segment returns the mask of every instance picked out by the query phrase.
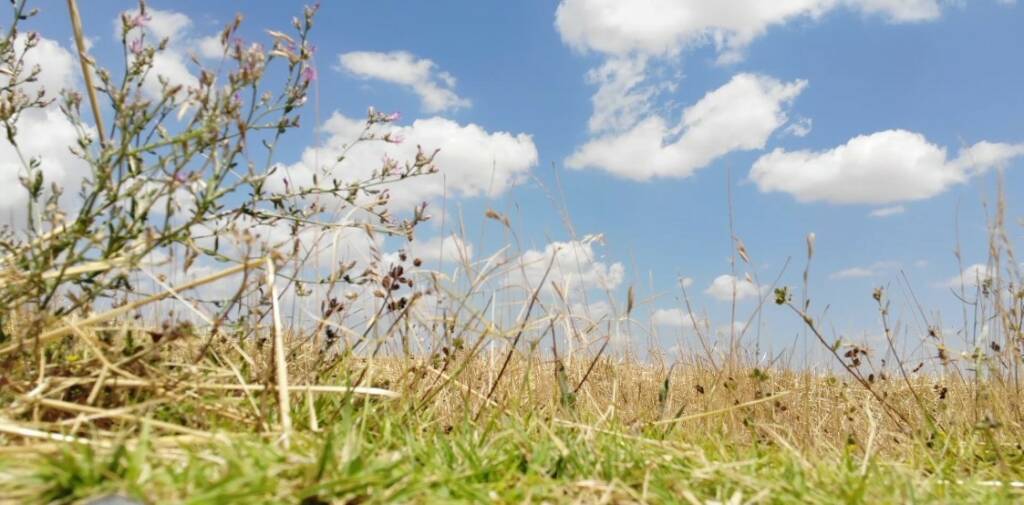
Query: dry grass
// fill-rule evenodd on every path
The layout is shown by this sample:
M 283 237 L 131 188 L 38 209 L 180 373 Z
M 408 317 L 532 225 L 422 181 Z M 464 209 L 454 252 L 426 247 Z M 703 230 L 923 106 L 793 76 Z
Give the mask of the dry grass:
M 316 257 L 337 261 L 341 229 L 412 237 L 414 227 L 428 218 L 422 206 L 401 223 L 389 214 L 388 198 L 376 190 L 387 183 L 437 171 L 428 150 L 402 168 L 392 159 L 373 178 L 346 186 L 293 188 L 282 194 L 263 194 L 266 171 L 250 168 L 238 184 L 196 195 L 206 212 L 221 208 L 225 196 L 252 192 L 248 206 L 153 228 L 143 213 L 100 210 L 79 214 L 67 228 L 55 201 L 27 240 L 1 238 L 7 254 L 0 261 L 0 330 L 0 503 L 83 503 L 104 493 L 124 493 L 151 503 L 432 503 L 443 502 L 650 503 L 792 503 L 1019 502 L 1024 496 L 1024 418 L 1020 380 L 1024 292 L 1000 200 L 991 223 L 988 264 L 996 274 L 971 292 L 963 289 L 965 335 L 990 326 L 989 339 L 957 356 L 941 331 L 930 325 L 918 356 L 901 355 L 885 291 L 875 291 L 888 362 L 875 362 L 875 350 L 828 338 L 807 294 L 814 238 L 809 236 L 801 296 L 774 280 L 751 314 L 738 314 L 735 299 L 728 334 L 716 335 L 690 311 L 698 345 L 669 358 L 656 344 L 642 349 L 633 338 L 639 301 L 631 286 L 621 309 L 607 289 L 608 314 L 588 319 L 585 295 L 561 282 L 573 267 L 550 254 L 531 278 L 510 219 L 492 209 L 486 213 L 515 242 L 487 259 L 466 259 L 449 275 L 423 268 L 419 259 L 388 260 L 373 246 L 371 261 L 324 267 Z M 227 129 L 205 141 L 196 126 L 142 149 L 82 139 L 98 155 L 89 162 L 109 187 L 97 186 L 95 196 L 116 211 L 134 197 L 133 183 L 164 180 L 165 196 L 174 195 L 196 156 L 211 160 L 243 135 Z M 241 66 L 230 82 L 256 95 L 260 66 L 267 57 L 286 57 L 290 76 L 280 105 L 288 112 L 305 102 L 307 37 L 316 9 L 306 9 L 296 38 L 273 31 L 274 51 L 227 46 L 240 20 L 224 29 L 224 51 Z M 815 371 L 752 359 L 743 347 L 745 333 L 765 310 L 786 310 L 806 326 L 808 341 L 830 358 Z M 207 73 L 206 95 L 177 104 L 170 88 L 152 118 L 163 118 L 214 99 L 236 116 L 235 91 L 219 95 Z M 167 252 L 166 274 L 185 273 L 197 258 L 235 263 L 233 267 L 177 283 L 150 269 L 151 252 Z M 398 142 L 378 129 L 396 118 L 371 109 L 361 141 Z M 240 278 L 235 294 L 214 303 L 195 291 Z M 751 254 L 733 230 L 733 271 L 752 263 Z M 125 93 L 110 96 L 118 112 L 152 106 Z M 251 229 L 291 232 L 278 244 L 259 243 Z M 298 123 L 286 114 L 270 136 L 268 163 L 284 126 Z M 237 245 L 234 258 L 198 243 L 220 242 Z M 120 135 L 129 140 L 149 132 L 148 120 Z M 110 160 L 116 160 L 129 176 L 111 179 Z M 10 44 L 1 47 L 10 68 L 18 56 Z M 224 156 L 250 155 L 243 141 Z M 226 162 L 209 170 L 225 176 L 234 165 Z M 198 224 L 208 225 L 210 236 L 194 236 Z M 96 90 L 88 84 L 92 108 L 98 112 Z M 125 16 L 123 33 L 140 28 Z M 15 2 L 15 19 L 21 19 L 25 2 Z M 144 66 L 127 75 L 141 83 Z M 316 206 L 340 197 L 339 207 Z M 24 108 L 50 106 L 39 98 Z
M 748 367 L 736 362 L 716 369 L 697 357 L 670 367 L 617 356 L 576 354 L 569 364 L 542 352 L 514 352 L 499 380 L 501 355 L 489 360 L 475 338 L 494 342 L 489 334 L 466 335 L 467 346 L 431 357 L 327 355 L 296 333 L 287 339 L 291 430 L 283 426 L 273 344 L 181 332 L 127 351 L 133 327 L 94 328 L 72 325 L 75 331 L 47 350 L 42 374 L 27 349 L 5 355 L 0 486 L 12 500 L 70 503 L 104 492 L 121 491 L 161 503 L 293 502 L 313 497 L 326 502 L 372 501 L 492 501 L 642 502 L 732 500 L 744 502 L 1014 501 L 1024 474 L 1019 393 L 1009 383 L 916 373 L 910 380 L 873 379 L 872 386 L 900 416 L 888 416 L 876 397 L 854 380 L 839 375 Z M 544 334 L 530 327 L 526 341 Z M 323 469 L 323 458 L 341 458 Z

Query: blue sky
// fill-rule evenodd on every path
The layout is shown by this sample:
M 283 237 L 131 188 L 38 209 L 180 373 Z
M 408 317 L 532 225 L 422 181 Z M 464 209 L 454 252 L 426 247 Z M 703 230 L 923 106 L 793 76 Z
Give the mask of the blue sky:
M 277 160 L 298 170 L 305 151 L 345 132 L 344 118 L 362 118 L 367 106 L 403 113 L 400 125 L 413 140 L 428 139 L 440 143 L 439 167 L 448 171 L 446 224 L 461 216 L 478 258 L 502 245 L 501 229 L 481 217 L 491 207 L 509 215 L 526 249 L 542 250 L 549 241 L 568 242 L 601 232 L 606 242 L 588 259 L 606 274 L 621 262 L 622 279 L 611 282 L 620 302 L 627 286 L 634 283 L 650 301 L 645 311 L 678 309 L 678 278 L 690 278 L 690 294 L 715 322 L 727 323 L 730 303 L 714 297 L 714 280 L 729 272 L 728 194 L 731 187 L 735 228 L 753 259 L 753 267 L 739 266 L 767 283 L 790 256 L 793 260 L 782 283 L 799 284 L 807 232 L 817 234 L 812 294 L 819 309 L 830 303 L 830 322 L 839 332 L 854 335 L 877 330 L 870 294 L 873 286 L 892 284 L 895 303 L 910 323 L 910 306 L 895 281 L 904 269 L 927 311 L 944 311 L 944 325 L 957 327 L 960 313 L 946 283 L 960 271 L 953 256 L 957 218 L 966 265 L 986 261 L 984 200 L 992 198 L 996 172 L 1003 170 L 1012 223 L 1020 219 L 1024 187 L 1024 65 L 1024 12 L 1011 0 L 793 0 L 788 2 L 671 0 L 627 2 L 604 0 L 552 0 L 527 2 L 323 2 L 313 37 L 317 48 L 319 98 L 305 115 L 326 124 L 318 136 L 310 119 L 281 150 Z M 302 5 L 294 2 L 186 2 L 150 1 L 176 38 L 178 52 L 202 54 L 202 39 L 214 34 L 240 10 L 247 16 L 242 34 L 258 40 L 263 29 L 287 27 Z M 82 16 L 99 61 L 118 55 L 112 22 L 130 2 L 89 2 Z M 49 0 L 34 28 L 64 47 L 71 47 L 63 2 Z M 796 330 L 790 316 L 772 307 L 765 323 L 787 343 Z M 410 194 L 441 206 L 440 192 L 425 185 Z M 424 237 L 445 234 L 438 221 L 423 230 Z M 563 225 L 562 206 L 572 220 L 575 235 Z

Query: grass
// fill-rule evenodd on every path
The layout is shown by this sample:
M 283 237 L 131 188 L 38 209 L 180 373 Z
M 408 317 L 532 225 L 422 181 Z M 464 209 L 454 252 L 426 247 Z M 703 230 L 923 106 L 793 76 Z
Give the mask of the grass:
M 451 275 L 430 270 L 403 251 L 394 259 L 378 250 L 385 236 L 412 239 L 414 227 L 430 218 L 422 205 L 396 220 L 381 185 L 438 172 L 428 149 L 403 165 L 390 158 L 367 180 L 264 191 L 278 138 L 294 125 L 313 77 L 309 39 L 316 7 L 294 20 L 295 36 L 270 31 L 273 49 L 229 44 L 242 18 L 226 26 L 220 41 L 230 68 L 203 73 L 203 85 L 184 94 L 165 83 L 158 104 L 138 92 L 160 47 L 129 46 L 127 35 L 143 28 L 145 12 L 121 18 L 125 55 L 134 54 L 119 88 L 107 72 L 97 72 L 114 118 L 110 141 L 97 144 L 84 126 L 78 143 L 93 175 L 81 207 L 68 218 L 34 162 L 25 162 L 29 231 L 0 234 L 0 503 L 81 504 L 114 492 L 149 503 L 813 503 L 1015 503 L 1024 501 L 1024 419 L 1020 371 L 1024 363 L 1024 282 L 1008 237 L 1002 193 L 990 224 L 988 275 L 972 293 L 959 289 L 964 308 L 962 355 L 916 305 L 928 333 L 910 356 L 896 352 L 907 341 L 882 289 L 875 291 L 884 340 L 881 352 L 827 336 L 824 313 L 807 299 L 814 235 L 809 235 L 800 301 L 788 287 L 749 278 L 763 294 L 750 315 L 737 314 L 735 295 L 729 332 L 715 335 L 708 320 L 694 315 L 682 282 L 684 305 L 699 343 L 668 357 L 655 343 L 638 359 L 633 331 L 654 330 L 637 319 L 637 292 L 629 286 L 622 311 L 609 287 L 602 317 L 586 318 L 588 288 L 571 285 L 595 235 L 547 251 L 529 265 L 510 219 L 493 209 L 484 214 L 513 242 L 487 259 L 464 257 Z M 744 348 L 744 335 L 766 310 L 778 309 L 805 323 L 807 341 L 830 360 L 814 371 L 765 360 Z M 0 71 L 10 78 L 5 93 L 29 82 L 12 26 L 0 47 Z M 357 142 L 401 143 L 386 130 L 397 116 L 371 109 Z M 273 60 L 288 72 L 276 95 L 262 92 L 263 64 Z M 337 252 L 365 231 L 371 258 L 350 262 Z M 758 270 L 730 224 L 735 250 L 730 271 Z M 265 147 L 268 166 L 241 172 L 235 159 L 252 159 L 249 145 Z M 71 94 L 60 102 L 73 124 L 83 125 L 79 96 Z M 50 99 L 16 100 L 18 112 L 53 107 Z M 12 2 L 14 24 L 35 16 L 21 0 Z M 93 83 L 85 79 L 95 118 L 102 117 Z M 187 126 L 171 133 L 160 124 L 170 116 Z M 84 38 L 72 0 L 72 19 L 80 49 Z M 163 200 L 163 226 L 148 215 Z M 271 97 L 241 107 L 241 95 Z M 210 294 L 215 283 L 235 294 Z M 156 191 L 140 200 L 143 185 Z
M 540 503 L 1012 503 L 1024 498 L 1024 461 L 1019 426 L 989 423 L 971 414 L 1014 407 L 995 397 L 976 399 L 969 384 L 946 379 L 944 394 L 924 375 L 914 381 L 938 427 L 904 432 L 857 383 L 832 376 L 759 369 L 712 370 L 694 363 L 669 370 L 662 366 L 603 357 L 564 369 L 570 382 L 588 379 L 568 401 L 561 392 L 552 360 L 514 357 L 495 396 L 486 400 L 487 385 L 494 381 L 496 367 L 485 360 L 463 357 L 457 378 L 447 382 L 428 362 L 390 358 L 356 361 L 372 383 L 399 391 L 399 399 L 324 392 L 312 399 L 318 432 L 311 429 L 309 404 L 300 392 L 291 412 L 296 429 L 285 448 L 278 430 L 261 431 L 260 425 L 278 423 L 273 391 L 264 391 L 252 402 L 243 392 L 207 392 L 192 386 L 223 374 L 215 369 L 166 389 L 107 388 L 96 403 L 144 404 L 129 417 L 92 419 L 76 432 L 89 442 L 60 442 L 10 438 L 0 452 L 0 496 L 13 503 L 80 503 L 105 493 L 120 493 L 152 503 Z M 904 384 L 890 379 L 875 385 L 920 426 L 926 425 Z M 33 426 L 55 433 L 76 415 L 49 408 Z M 183 435 L 167 427 L 188 426 L 199 435 Z M 184 396 L 189 401 L 153 403 L 153 399 Z M 338 371 L 337 381 L 350 381 L 349 374 Z
M 728 433 L 688 443 L 684 435 L 640 441 L 618 428 L 600 432 L 556 426 L 543 419 L 498 418 L 481 427 L 470 423 L 443 426 L 437 423 L 410 424 L 407 419 L 368 410 L 319 434 L 296 437 L 291 451 L 282 451 L 266 440 L 249 436 L 233 437 L 230 442 L 187 448 L 170 458 L 143 442 L 133 449 L 100 454 L 88 448 L 69 449 L 8 470 L 20 474 L 16 492 L 53 501 L 69 501 L 114 491 L 146 498 L 150 503 L 291 503 L 488 502 L 674 502 L 799 503 L 1012 502 L 1021 496 L 1008 488 L 982 484 L 976 475 L 999 476 L 1004 472 L 979 463 L 975 477 L 962 483 L 948 481 L 958 473 L 928 475 L 918 462 L 871 462 L 865 467 L 857 450 L 843 450 L 812 462 L 770 442 L 736 445 L 727 442 Z

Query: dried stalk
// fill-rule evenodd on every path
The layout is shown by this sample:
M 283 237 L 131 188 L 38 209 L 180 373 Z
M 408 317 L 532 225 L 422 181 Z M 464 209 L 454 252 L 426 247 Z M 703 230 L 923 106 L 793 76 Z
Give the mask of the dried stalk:
M 97 315 L 85 319 L 76 323 L 80 327 L 86 327 L 115 319 L 141 307 L 164 299 L 173 296 L 173 292 L 161 292 Z M 191 281 L 175 287 L 174 291 L 179 292 L 214 282 L 242 271 L 259 265 L 262 260 L 252 260 L 196 280 Z M 43 333 L 38 338 L 38 344 L 43 345 L 53 340 L 61 338 L 74 332 L 73 326 L 65 326 L 60 328 Z M 16 342 L 0 349 L 0 356 L 8 354 L 21 348 L 23 342 Z
M 271 300 L 274 328 L 273 354 L 276 377 L 279 409 L 282 434 L 282 443 L 287 449 L 292 429 L 292 423 L 290 413 L 290 402 L 288 386 L 287 364 L 286 360 L 277 287 L 275 281 L 276 275 L 275 264 L 269 255 L 266 259 L 266 279 Z

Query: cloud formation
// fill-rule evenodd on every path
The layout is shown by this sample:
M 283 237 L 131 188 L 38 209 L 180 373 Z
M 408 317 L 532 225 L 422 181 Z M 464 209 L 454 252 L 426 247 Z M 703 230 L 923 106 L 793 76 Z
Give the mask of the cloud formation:
M 985 264 L 973 264 L 963 269 L 962 273 L 946 280 L 942 285 L 952 289 L 959 289 L 962 287 L 969 289 L 974 289 L 995 278 L 995 273 L 992 268 Z
M 286 178 L 292 187 L 312 187 L 314 173 L 325 188 L 334 179 L 346 182 L 366 180 L 380 167 L 385 156 L 401 163 L 415 159 L 417 144 L 427 150 L 440 149 L 435 159 L 439 173 L 414 177 L 388 185 L 393 205 L 397 210 L 410 209 L 419 203 L 444 196 L 457 197 L 498 196 L 523 180 L 538 161 L 538 153 L 530 135 L 524 133 L 490 132 L 475 124 L 461 125 L 449 119 L 438 117 L 416 120 L 409 126 L 385 126 L 394 138 L 404 139 L 400 144 L 377 141 L 360 143 L 347 151 L 341 163 L 334 162 L 363 133 L 364 120 L 350 118 L 336 111 L 322 127 L 329 137 L 322 146 L 305 149 L 300 160 L 293 164 L 281 167 L 269 180 L 269 188 L 283 191 Z
M 980 142 L 960 151 L 956 158 L 949 159 L 946 148 L 929 142 L 922 134 L 901 130 L 888 130 L 868 135 L 857 136 L 843 145 L 823 151 L 777 149 L 754 162 L 750 177 L 762 192 L 786 192 L 801 202 L 825 202 L 837 204 L 867 204 L 886 205 L 930 198 L 989 169 L 1002 165 L 1014 158 L 1024 154 L 1024 144 Z
M 890 261 L 879 261 L 867 266 L 856 266 L 837 271 L 829 275 L 829 279 L 837 280 L 875 277 L 882 274 L 887 270 L 893 269 L 899 266 L 898 263 Z
M 407 51 L 381 52 L 356 51 L 339 55 L 339 61 L 342 68 L 360 78 L 381 80 L 407 87 L 420 97 L 424 111 L 431 113 L 468 107 L 472 104 L 469 100 L 458 96 L 455 92 L 456 78 L 447 72 L 441 71 L 432 60 L 417 57 Z
M 843 7 L 869 15 L 877 15 L 890 22 L 897 23 L 929 21 L 940 17 L 941 9 L 938 0 L 790 0 L 766 2 L 762 0 L 725 0 L 712 2 L 701 0 L 648 0 L 637 2 L 623 2 L 615 0 L 563 0 L 557 9 L 555 24 L 564 42 L 580 51 L 590 51 L 616 56 L 643 54 L 654 56 L 673 56 L 691 46 L 713 44 L 724 62 L 735 61 L 746 46 L 773 26 L 782 25 L 800 18 L 816 19 L 833 10 Z
M 143 36 L 147 45 L 154 46 L 164 39 L 170 39 L 166 49 L 155 53 L 151 72 L 143 84 L 144 93 L 152 97 L 160 97 L 162 88 L 158 76 L 166 78 L 170 85 L 197 86 L 198 80 L 189 68 L 189 50 L 198 47 L 201 54 L 205 54 L 207 48 L 202 41 L 193 41 L 187 37 L 193 23 L 187 15 L 179 12 L 146 7 L 147 19 L 143 26 L 145 36 L 137 29 L 128 34 L 129 42 Z M 114 19 L 114 40 L 121 40 L 122 21 L 120 17 Z M 138 16 L 139 10 L 125 11 L 131 17 Z
M 719 158 L 733 151 L 762 149 L 773 132 L 785 125 L 788 119 L 785 109 L 806 87 L 806 81 L 798 80 L 786 83 L 770 77 L 756 74 L 743 73 L 735 76 L 723 86 L 708 93 L 695 104 L 685 109 L 678 124 L 670 125 L 660 116 L 650 116 L 626 132 L 609 134 L 588 142 L 567 159 L 566 164 L 573 169 L 597 168 L 625 178 L 642 181 L 658 177 L 685 178 Z
M 659 309 L 654 312 L 651 317 L 651 322 L 656 326 L 691 330 L 697 327 L 703 328 L 707 326 L 707 321 L 700 316 L 695 314 L 691 314 L 678 308 L 670 309 Z
M 76 129 L 60 110 L 55 102 L 44 109 L 30 109 L 21 113 L 16 122 L 17 134 L 16 138 L 21 154 L 7 140 L 5 131 L 0 142 L 0 187 L 4 187 L 4 198 L 0 198 L 0 224 L 12 225 L 20 230 L 26 223 L 28 192 L 22 187 L 19 177 L 25 174 L 20 155 L 27 160 L 37 158 L 47 187 L 53 182 L 65 189 L 62 198 L 62 207 L 68 209 L 82 183 L 82 178 L 88 174 L 88 165 L 69 150 L 77 144 L 78 134 Z M 22 90 L 32 96 L 45 88 L 47 98 L 56 98 L 61 89 L 70 89 L 76 86 L 76 64 L 72 53 L 55 41 L 40 37 L 37 46 L 26 53 L 24 62 L 27 72 L 37 65 L 41 70 L 35 82 L 25 84 Z M 14 41 L 21 51 L 25 43 L 25 35 L 20 33 Z M 0 83 L 7 82 L 5 77 L 0 79 Z
M 549 243 L 542 249 L 531 249 L 524 252 L 514 263 L 508 275 L 507 285 L 519 287 L 528 292 L 538 288 L 550 264 L 552 268 L 542 288 L 550 292 L 552 283 L 557 284 L 561 290 L 571 298 L 590 289 L 614 289 L 623 282 L 625 271 L 624 266 L 619 262 L 609 263 L 600 260 L 594 245 L 601 240 L 601 236 L 589 235 L 579 240 Z
M 751 281 L 744 279 L 739 279 L 734 276 L 728 274 L 724 274 L 717 277 L 705 291 L 706 294 L 719 301 L 732 301 L 735 293 L 735 301 L 740 301 L 758 297 L 762 291 Z
M 456 235 L 436 236 L 423 240 L 416 240 L 403 244 L 402 248 L 410 258 L 417 258 L 423 261 L 427 267 L 433 267 L 437 263 L 461 263 L 465 261 L 472 261 L 474 254 L 474 249 L 472 245 Z M 399 258 L 397 252 L 385 254 L 385 263 L 397 263 Z
M 695 128 L 685 122 L 675 125 L 658 111 L 657 100 L 666 91 L 675 91 L 681 78 L 677 72 L 668 77 L 658 75 L 688 50 L 702 46 L 714 46 L 719 65 L 740 62 L 748 45 L 774 27 L 801 20 L 814 21 L 834 11 L 845 10 L 897 24 L 931 21 L 942 16 L 941 0 L 730 0 L 714 1 L 692 0 L 647 0 L 632 2 L 613 0 L 561 0 L 556 11 L 555 26 L 565 44 L 582 53 L 596 53 L 606 58 L 603 64 L 587 73 L 587 82 L 597 86 L 588 127 L 594 137 L 565 161 L 572 168 L 594 167 L 638 181 L 660 176 L 685 177 L 731 151 L 763 149 L 770 134 L 788 122 L 779 105 L 787 105 L 801 91 L 804 81 L 794 81 L 780 96 L 749 88 L 748 96 L 730 98 L 769 98 L 755 104 L 751 125 L 739 128 L 737 139 L 728 128 Z M 810 119 L 803 118 L 785 128 L 784 133 L 799 137 L 809 134 L 812 126 Z M 740 119 L 745 108 L 738 106 L 710 117 Z M 687 113 L 700 114 L 699 102 Z M 749 74 L 740 74 L 736 79 L 749 79 Z

